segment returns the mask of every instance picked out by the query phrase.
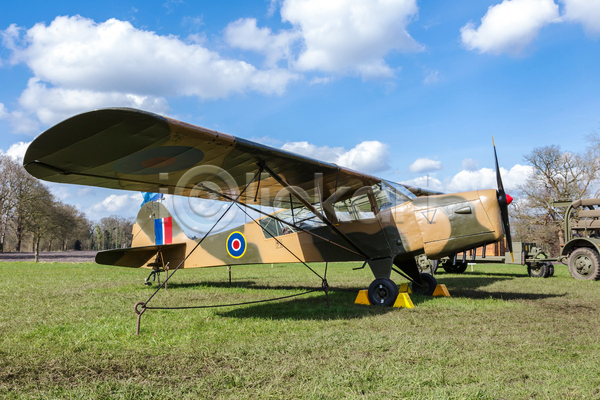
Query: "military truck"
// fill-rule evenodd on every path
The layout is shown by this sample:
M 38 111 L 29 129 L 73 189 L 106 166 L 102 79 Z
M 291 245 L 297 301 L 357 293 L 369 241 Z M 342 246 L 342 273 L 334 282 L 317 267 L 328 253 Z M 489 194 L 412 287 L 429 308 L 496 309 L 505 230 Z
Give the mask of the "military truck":
M 570 273 L 574 279 L 589 280 L 600 280 L 600 198 L 594 198 L 592 199 L 582 199 L 574 201 L 566 208 L 564 221 L 565 243 L 562 247 L 558 260 L 568 265 Z

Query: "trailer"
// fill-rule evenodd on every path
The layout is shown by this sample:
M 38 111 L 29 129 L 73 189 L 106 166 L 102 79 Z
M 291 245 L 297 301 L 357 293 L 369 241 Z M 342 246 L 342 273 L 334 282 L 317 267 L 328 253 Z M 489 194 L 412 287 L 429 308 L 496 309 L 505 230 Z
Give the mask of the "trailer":
M 430 260 L 424 255 L 418 257 L 418 264 L 422 270 L 428 270 L 434 274 L 439 268 L 443 268 L 447 273 L 464 273 L 469 264 L 483 263 L 488 264 L 496 263 L 501 264 L 514 264 L 526 266 L 529 277 L 544 278 L 551 277 L 554 273 L 553 261 L 536 243 L 518 242 L 513 242 L 514 261 L 511 256 L 505 241 L 501 241 L 457 254 L 453 258 L 447 257 L 437 260 Z

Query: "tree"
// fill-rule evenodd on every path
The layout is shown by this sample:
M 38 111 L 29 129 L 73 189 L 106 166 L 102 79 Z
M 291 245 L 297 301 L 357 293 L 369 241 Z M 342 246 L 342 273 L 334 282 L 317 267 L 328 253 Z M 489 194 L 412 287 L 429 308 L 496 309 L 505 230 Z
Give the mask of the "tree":
M 49 194 L 48 190 L 40 181 L 28 174 L 20 164 L 14 172 L 15 174 L 15 186 L 13 190 L 15 202 L 11 220 L 14 227 L 16 238 L 16 250 L 20 253 L 23 238 L 27 231 L 27 225 L 28 213 L 35 208 L 35 204 L 38 200 L 38 195 L 43 197 Z
M 564 243 L 563 219 L 564 209 L 553 206 L 553 200 L 574 200 L 589 197 L 594 183 L 600 175 L 600 146 L 590 140 L 590 144 L 582 154 L 561 151 L 560 147 L 553 145 L 536 148 L 523 158 L 533 167 L 532 173 L 524 185 L 519 187 L 523 194 L 523 198 L 513 207 L 512 214 L 516 240 L 539 242 L 545 243 L 557 251 L 559 244 Z
M 56 224 L 60 224 L 62 222 L 55 217 L 57 206 L 52 195 L 44 185 L 38 184 L 33 187 L 30 194 L 32 201 L 27 202 L 24 207 L 25 213 L 22 220 L 23 226 L 25 231 L 33 234 L 33 249 L 35 256 L 35 262 L 38 262 L 39 256 L 39 245 L 42 238 L 56 228 Z
M 4 155 L 0 155 L 0 175 L 3 179 L 0 179 L 0 252 L 3 252 L 8 225 L 9 220 L 17 204 L 16 191 L 19 187 L 18 178 L 18 170 L 21 166 L 9 156 Z

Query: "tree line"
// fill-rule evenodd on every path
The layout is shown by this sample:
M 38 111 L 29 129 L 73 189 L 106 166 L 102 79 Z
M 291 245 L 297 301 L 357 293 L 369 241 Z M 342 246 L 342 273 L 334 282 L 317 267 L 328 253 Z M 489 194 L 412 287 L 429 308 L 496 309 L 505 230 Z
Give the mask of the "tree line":
M 46 185 L 30 175 L 19 162 L 6 155 L 0 155 L 0 236 L 0 252 L 15 251 L 33 251 L 37 262 L 40 251 L 77 250 L 101 250 L 131 247 L 133 219 L 116 216 L 106 217 L 97 222 L 93 222 L 74 206 L 63 203 L 52 194 Z

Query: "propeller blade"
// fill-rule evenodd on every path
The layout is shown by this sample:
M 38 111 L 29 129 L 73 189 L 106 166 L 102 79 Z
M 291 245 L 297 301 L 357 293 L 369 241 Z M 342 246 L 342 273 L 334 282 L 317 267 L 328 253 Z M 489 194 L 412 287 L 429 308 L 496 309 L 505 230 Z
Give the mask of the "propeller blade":
M 501 177 L 497 154 L 495 146 L 495 141 L 493 137 L 493 144 L 495 160 L 497 184 L 498 188 L 497 193 L 497 198 L 499 203 L 505 236 L 507 240 L 508 249 L 511 255 L 512 262 L 514 262 L 513 250 L 510 229 L 508 209 L 508 205 L 512 199 L 508 200 L 504 188 Z

